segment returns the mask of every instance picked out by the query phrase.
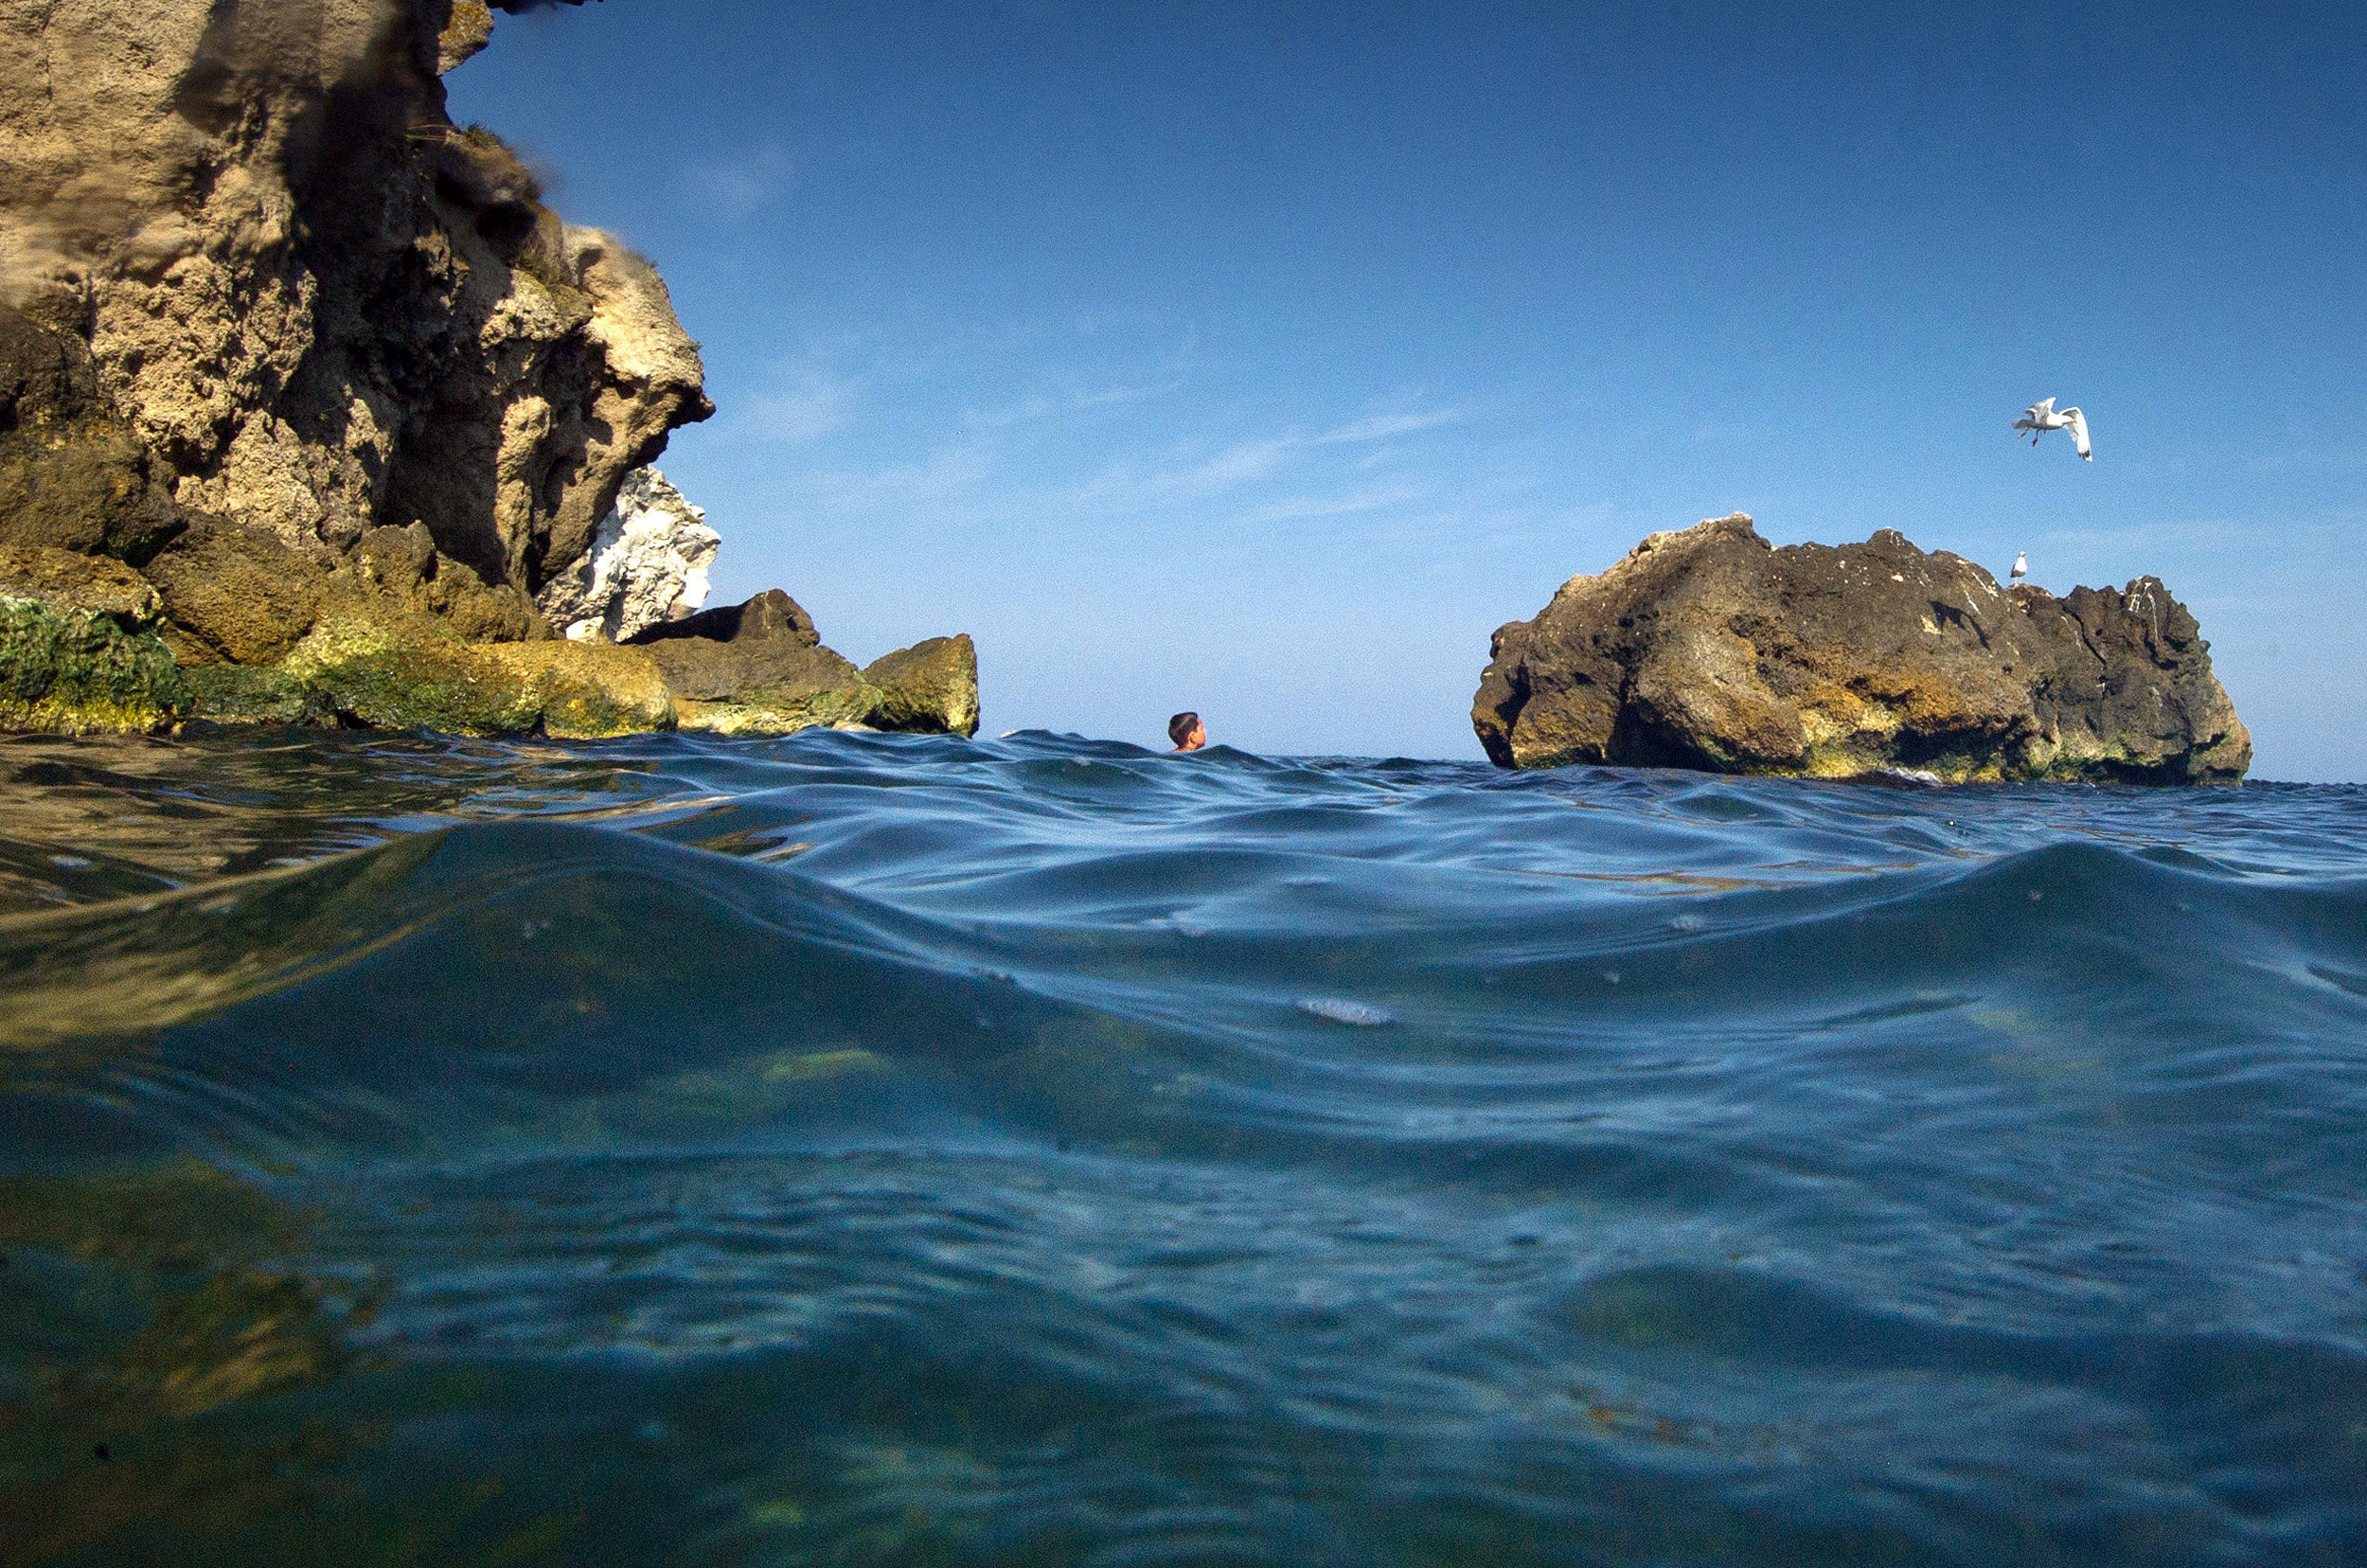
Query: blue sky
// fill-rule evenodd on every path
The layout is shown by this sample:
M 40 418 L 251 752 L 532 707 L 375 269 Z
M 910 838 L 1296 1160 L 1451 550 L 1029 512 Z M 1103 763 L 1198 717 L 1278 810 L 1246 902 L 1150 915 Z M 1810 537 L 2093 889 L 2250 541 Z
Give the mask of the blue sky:
M 527 152 L 567 219 L 614 230 L 656 261 L 705 358 L 718 418 L 679 435 L 661 465 L 724 534 L 715 603 L 783 585 L 858 662 L 941 631 L 977 637 L 986 722 L 1157 742 L 1168 711 L 1200 708 L 1214 738 L 1259 751 L 1478 757 L 1467 713 L 1495 625 L 1534 615 L 1562 579 L 1612 562 L 1646 532 L 1745 509 L 1775 542 L 1858 540 L 1885 526 L 2002 570 L 2019 548 L 2053 590 L 2158 573 L 2194 609 L 2257 746 L 2255 778 L 2367 778 L 2367 8 L 1968 8 L 1797 6 L 1196 5 L 612 0 L 502 21 L 491 49 L 449 78 L 454 116 L 490 125 Z M 2097 459 L 2017 446 L 2007 427 L 2024 404 L 2050 394 L 2090 414 Z

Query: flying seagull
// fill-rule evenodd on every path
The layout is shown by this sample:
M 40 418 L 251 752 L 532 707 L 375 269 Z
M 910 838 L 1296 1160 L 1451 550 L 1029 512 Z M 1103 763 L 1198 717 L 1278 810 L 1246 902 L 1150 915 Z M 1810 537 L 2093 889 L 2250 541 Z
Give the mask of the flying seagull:
M 2010 570 L 2009 580 L 2013 583 L 2020 583 L 2027 577 L 2026 553 L 2019 551 Z
M 2086 421 L 2080 410 L 2076 406 L 2058 411 L 2054 408 L 2054 399 L 2050 398 L 2030 406 L 2013 426 L 2014 430 L 2030 432 L 2034 449 L 2040 435 L 2053 429 L 2068 429 L 2081 459 L 2093 460 Z

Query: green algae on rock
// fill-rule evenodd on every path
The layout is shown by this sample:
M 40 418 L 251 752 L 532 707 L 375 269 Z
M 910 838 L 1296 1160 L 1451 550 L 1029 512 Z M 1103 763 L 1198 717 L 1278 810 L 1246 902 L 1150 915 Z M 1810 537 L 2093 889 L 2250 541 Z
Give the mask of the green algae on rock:
M 163 639 L 151 631 L 129 632 L 115 617 L 90 610 L 59 611 L 43 602 L 0 593 L 0 729 L 58 733 L 156 732 L 171 728 L 187 712 L 192 695 Z
M 222 701 L 200 705 L 200 716 L 221 722 L 290 722 L 316 713 L 380 729 L 421 729 L 473 736 L 535 733 L 564 739 L 591 739 L 672 728 L 672 698 L 652 660 L 632 649 L 549 640 L 523 643 L 469 643 L 427 616 L 350 601 L 328 613 L 281 663 L 245 686 L 201 677 L 201 689 Z
M 2216 677 L 2196 620 L 2157 578 L 2140 578 L 2119 591 L 2078 588 L 2063 600 L 2031 585 L 2001 588 L 1984 569 L 1947 552 L 1925 553 L 1894 529 L 1879 530 L 1862 544 L 1771 546 L 1741 513 L 1651 536 L 1603 574 L 1570 579 L 1537 617 L 1500 628 L 1472 711 L 1475 733 L 1498 766 L 1531 768 L 1587 762 L 1826 777 L 1908 768 L 1951 782 L 2044 779 L 2159 784 L 2238 782 L 2251 762 L 2251 739 Z
M 159 607 L 157 594 L 139 575 L 116 561 L 49 548 L 0 546 L 0 728 L 68 734 L 160 731 L 174 725 L 189 708 L 192 695 L 169 649 L 153 629 Z

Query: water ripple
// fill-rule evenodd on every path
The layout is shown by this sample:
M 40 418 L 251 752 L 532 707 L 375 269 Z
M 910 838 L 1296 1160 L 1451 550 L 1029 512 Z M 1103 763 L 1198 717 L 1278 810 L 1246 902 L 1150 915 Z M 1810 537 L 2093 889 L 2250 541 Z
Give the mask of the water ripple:
M 1123 1562 L 2335 1562 L 2367 1555 L 2367 792 L 1903 789 L 1584 770 L 1511 776 L 1463 764 L 1156 755 L 1108 742 L 810 735 L 762 743 L 657 738 L 573 746 L 363 736 L 0 744 L 0 1542 L 12 1561 Z

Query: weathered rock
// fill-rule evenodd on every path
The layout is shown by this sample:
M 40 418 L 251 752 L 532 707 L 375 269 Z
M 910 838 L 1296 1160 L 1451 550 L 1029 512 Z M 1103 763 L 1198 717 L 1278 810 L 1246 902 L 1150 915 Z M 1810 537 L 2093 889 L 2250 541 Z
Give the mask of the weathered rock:
M 978 723 L 978 691 L 975 649 L 967 633 L 948 637 L 935 637 L 883 656 L 861 671 L 863 680 L 879 691 L 879 700 L 867 721 L 871 728 L 974 736 Z
M 0 303 L 0 543 L 50 546 L 142 561 L 183 526 L 181 510 L 151 474 L 148 451 L 99 392 L 96 363 L 80 338 L 42 327 L 12 308 Z
M 164 467 L 180 502 L 305 544 L 348 547 L 368 526 L 425 521 L 444 554 L 529 594 L 583 551 L 625 473 L 657 454 L 670 428 L 707 415 L 698 355 L 650 269 L 603 234 L 565 227 L 543 205 L 532 175 L 489 133 L 452 126 L 437 68 L 482 42 L 483 9 L 438 0 L 155 0 L 137 8 L 0 0 L 0 295 L 90 344 L 98 384 Z
M 0 728 L 70 734 L 169 729 L 187 712 L 192 697 L 169 650 L 152 627 L 160 608 L 155 591 L 137 574 L 116 561 L 45 547 L 0 546 Z
M 536 597 L 614 639 L 700 604 L 716 538 L 653 472 L 618 509 L 627 478 L 654 459 L 673 428 L 709 415 L 700 358 L 653 270 L 605 234 L 561 223 L 530 169 L 489 131 L 451 124 L 439 75 L 484 47 L 497 12 L 532 9 L 532 0 L 0 0 L 0 543 L 116 558 L 146 572 L 163 614 L 153 631 L 108 617 L 117 635 L 169 648 L 193 680 L 199 713 L 223 722 L 376 723 L 482 733 L 605 734 L 686 722 L 763 732 L 869 717 L 880 694 L 815 638 L 715 637 L 723 653 L 556 643 Z M 0 723 L 92 723 L 113 697 L 63 713 L 72 680 L 118 681 L 85 611 L 29 597 L 0 663 L 17 696 Z M 186 700 L 153 681 L 116 705 L 139 728 Z
M 555 738 L 595 738 L 671 728 L 673 699 L 653 661 L 640 650 L 548 639 L 534 642 L 470 643 L 455 635 L 439 618 L 399 608 L 390 601 L 340 583 L 332 588 L 313 627 L 281 662 L 269 668 L 217 666 L 189 671 L 197 695 L 194 717 L 224 723 L 332 722 L 389 729 L 426 729 L 463 735 L 544 734 Z
M 160 596 L 147 578 L 116 560 L 49 547 L 0 544 L 0 595 L 40 600 L 60 613 L 89 611 L 114 617 L 127 632 L 151 630 L 162 613 Z
M 365 530 L 349 561 L 355 575 L 414 611 L 440 617 L 453 633 L 468 640 L 496 642 L 535 641 L 550 636 L 550 628 L 521 590 L 509 582 L 486 583 L 473 569 L 438 552 L 424 524 L 415 523 L 405 527 L 380 526 Z
M 483 50 L 489 44 L 495 21 L 484 0 L 454 0 L 449 18 L 438 38 L 437 74 L 447 74 Z
M 285 655 L 311 629 L 330 570 L 323 561 L 261 529 L 202 518 L 146 565 L 146 575 L 157 587 L 170 623 L 170 639 L 185 663 L 268 664 Z
M 656 469 L 640 469 L 626 476 L 614 508 L 599 523 L 591 549 L 574 565 L 545 585 L 536 602 L 546 621 L 571 638 L 621 641 L 661 622 L 686 617 L 702 608 L 709 591 L 709 575 L 721 537 L 704 524 L 704 510 L 690 504 Z
M 1473 709 L 1474 731 L 1498 765 L 1536 768 L 1588 761 L 1832 776 L 1907 767 L 1951 780 L 2043 778 L 2156 783 L 2235 782 L 2250 765 L 2251 739 L 2215 676 L 2196 621 L 2157 579 L 2140 578 L 2119 592 L 2080 588 L 2062 600 L 2031 586 L 2002 589 L 1984 569 L 1944 551 L 1928 555 L 1888 528 L 1860 545 L 1771 547 L 1742 513 L 1648 538 L 1605 574 L 1573 578 L 1536 618 L 1498 630 Z
M 739 605 L 716 609 L 649 627 L 628 640 L 628 646 L 645 648 L 657 662 L 677 699 L 676 717 L 680 728 L 774 735 L 814 725 L 863 722 L 877 705 L 878 695 L 849 660 L 822 646 L 810 616 L 785 592 L 772 589 Z

